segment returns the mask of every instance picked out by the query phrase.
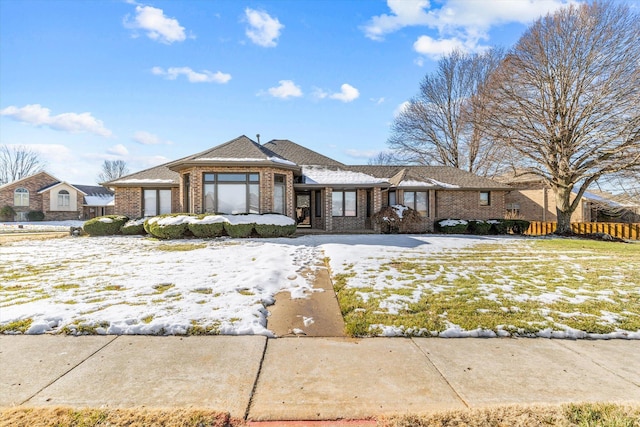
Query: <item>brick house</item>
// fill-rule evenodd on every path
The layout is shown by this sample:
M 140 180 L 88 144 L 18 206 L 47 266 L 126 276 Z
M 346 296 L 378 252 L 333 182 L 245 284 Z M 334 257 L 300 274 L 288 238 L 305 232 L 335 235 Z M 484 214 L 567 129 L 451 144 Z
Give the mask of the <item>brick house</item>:
M 402 204 L 417 210 L 424 219 L 422 231 L 433 231 L 434 220 L 446 218 L 473 219 L 503 218 L 505 211 L 505 194 L 510 188 L 503 184 L 455 168 L 436 166 L 354 166 L 346 165 L 288 140 L 273 140 L 262 145 L 243 135 L 233 140 L 205 151 L 168 163 L 125 176 L 103 184 L 115 191 L 115 213 L 135 218 L 175 212 L 201 213 L 212 212 L 233 214 L 250 213 L 281 213 L 297 220 L 298 227 L 327 232 L 345 232 L 380 231 L 370 217 L 384 206 Z
M 113 193 L 105 187 L 98 186 L 72 185 L 58 179 L 45 171 L 0 186 L 0 207 L 11 206 L 17 215 L 11 220 L 26 221 L 28 213 L 34 211 L 44 212 L 44 219 L 51 221 L 89 219 L 94 217 L 108 214 L 113 212 Z

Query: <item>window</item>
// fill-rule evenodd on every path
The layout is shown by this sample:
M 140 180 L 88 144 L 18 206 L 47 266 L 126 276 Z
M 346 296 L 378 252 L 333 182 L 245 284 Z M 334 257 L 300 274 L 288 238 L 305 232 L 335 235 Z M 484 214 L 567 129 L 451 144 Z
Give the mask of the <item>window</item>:
M 66 190 L 62 190 L 58 192 L 57 200 L 58 198 L 58 207 L 69 207 L 70 205 L 70 195 L 68 191 Z
M 14 206 L 29 206 L 29 192 L 27 189 L 23 188 L 17 188 L 14 192 Z
M 424 191 L 404 191 L 404 205 L 413 209 L 417 211 L 421 216 L 426 217 L 428 216 L 429 205 L 428 200 L 428 192 Z
M 348 216 L 353 217 L 357 215 L 356 191 L 333 191 L 332 194 L 332 216 Z
M 491 204 L 490 192 L 486 191 L 481 191 L 480 194 L 480 206 L 490 206 Z
M 388 194 L 388 206 L 393 206 L 397 204 L 396 199 L 396 192 L 394 191 L 389 191 Z
M 215 212 L 231 214 L 250 213 L 259 213 L 260 209 L 259 186 L 259 173 L 205 173 L 203 178 L 204 206 L 205 212 Z
M 144 192 L 143 208 L 145 217 L 160 215 L 172 212 L 171 205 L 171 190 L 167 189 L 145 189 Z
M 323 209 L 322 204 L 322 195 L 321 191 L 315 191 L 315 217 L 318 218 L 322 217 L 322 213 Z
M 277 174 L 274 177 L 274 183 L 273 208 L 274 212 L 285 215 L 286 197 L 286 191 L 285 176 Z

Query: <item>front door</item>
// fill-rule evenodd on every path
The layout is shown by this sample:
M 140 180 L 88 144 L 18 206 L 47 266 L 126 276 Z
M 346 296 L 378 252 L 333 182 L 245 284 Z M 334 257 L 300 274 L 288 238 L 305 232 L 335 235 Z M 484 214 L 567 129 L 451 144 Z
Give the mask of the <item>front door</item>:
M 311 223 L 310 206 L 311 197 L 309 193 L 297 193 L 296 196 L 296 220 L 298 227 L 311 227 Z

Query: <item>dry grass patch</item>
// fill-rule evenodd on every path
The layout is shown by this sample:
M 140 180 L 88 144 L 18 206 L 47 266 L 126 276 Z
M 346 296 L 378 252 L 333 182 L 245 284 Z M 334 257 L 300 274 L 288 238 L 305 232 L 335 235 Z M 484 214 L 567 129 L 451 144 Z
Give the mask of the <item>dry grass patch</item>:
M 510 406 L 493 408 L 453 411 L 424 415 L 413 415 L 381 418 L 377 424 L 382 427 L 526 427 L 636 427 L 640 426 L 640 407 L 601 403 L 590 404 L 572 404 L 561 406 Z
M 128 409 L 76 409 L 65 407 L 48 407 L 32 408 L 16 407 L 18 408 L 0 408 L 0 427 L 118 427 L 122 426 L 135 427 L 237 427 L 246 425 L 243 421 L 231 419 L 228 413 L 210 410 L 188 409 L 150 409 L 146 408 Z

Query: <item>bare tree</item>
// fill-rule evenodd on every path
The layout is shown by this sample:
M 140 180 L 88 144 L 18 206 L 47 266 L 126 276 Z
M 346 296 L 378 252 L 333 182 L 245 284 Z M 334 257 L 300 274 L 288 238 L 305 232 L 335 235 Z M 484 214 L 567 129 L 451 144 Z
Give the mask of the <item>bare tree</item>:
M 393 165 L 406 164 L 407 162 L 402 159 L 398 158 L 398 157 L 394 152 L 388 151 L 381 151 L 376 155 L 368 160 L 368 165 Z
M 483 94 L 485 106 L 491 113 L 484 116 L 485 128 L 493 138 L 500 139 L 519 156 L 522 171 L 540 176 L 555 191 L 559 234 L 571 233 L 570 219 L 586 189 L 599 178 L 624 171 L 638 170 L 640 166 L 640 37 L 640 17 L 632 13 L 626 5 L 608 2 L 596 2 L 562 9 L 554 14 L 538 19 L 523 35 L 494 74 L 491 85 Z
M 108 182 L 129 174 L 129 170 L 127 166 L 125 161 L 121 160 L 105 160 L 102 166 L 102 172 L 98 176 L 98 183 Z
M 14 146 L 2 145 L 0 148 L 0 185 L 15 181 L 42 171 L 45 165 L 38 153 L 24 146 Z
M 420 85 L 419 95 L 410 100 L 394 121 L 388 144 L 397 156 L 412 163 L 423 164 L 434 164 L 450 166 L 486 176 L 494 175 L 499 168 L 501 158 L 496 155 L 496 148 L 491 140 L 486 137 L 481 126 L 477 126 L 478 118 L 482 113 L 482 105 L 474 102 L 478 91 L 486 82 L 489 74 L 497 68 L 503 56 L 503 51 L 494 49 L 481 54 L 466 54 L 456 50 L 441 59 L 435 72 L 426 75 Z

